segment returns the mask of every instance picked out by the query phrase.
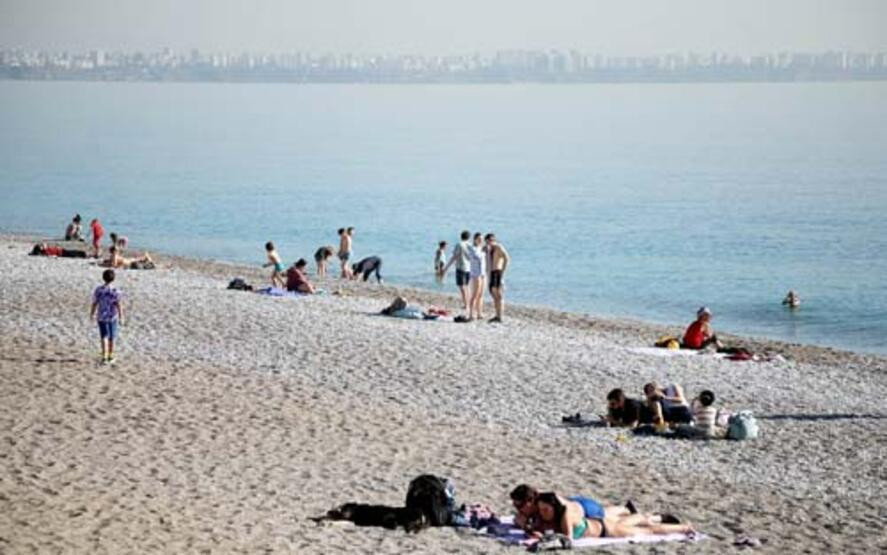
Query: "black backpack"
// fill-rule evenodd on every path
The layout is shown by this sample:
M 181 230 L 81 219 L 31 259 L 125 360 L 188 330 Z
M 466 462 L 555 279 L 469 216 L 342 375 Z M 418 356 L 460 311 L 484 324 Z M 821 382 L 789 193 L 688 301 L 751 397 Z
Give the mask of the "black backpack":
M 447 479 L 428 474 L 419 476 L 411 481 L 409 485 L 405 504 L 408 509 L 416 509 L 423 513 L 431 526 L 445 526 L 451 524 L 451 516 L 454 509 L 455 501 L 453 494 L 453 488 Z

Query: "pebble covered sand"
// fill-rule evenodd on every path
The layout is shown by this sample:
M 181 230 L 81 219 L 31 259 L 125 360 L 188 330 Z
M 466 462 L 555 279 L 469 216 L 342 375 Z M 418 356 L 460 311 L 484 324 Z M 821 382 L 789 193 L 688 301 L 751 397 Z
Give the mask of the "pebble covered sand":
M 639 351 L 661 334 L 681 331 L 627 321 L 606 321 L 544 309 L 513 308 L 504 324 L 407 321 L 377 315 L 398 292 L 419 304 L 458 308 L 455 297 L 383 286 L 325 281 L 320 286 L 342 294 L 299 298 L 273 298 L 224 289 L 233 276 L 264 286 L 265 271 L 216 262 L 160 257 L 158 270 L 117 272 L 127 311 L 115 366 L 98 365 L 98 333 L 88 318 L 89 298 L 102 273 L 91 261 L 27 256 L 30 237 L 1 236 L 0 251 L 0 553 L 245 552 L 518 553 L 522 550 L 451 529 L 429 529 L 417 534 L 337 524 L 317 525 L 307 519 L 347 501 L 401 505 L 409 479 L 427 471 L 454 479 L 460 502 L 482 502 L 507 514 L 510 488 L 523 481 L 566 493 L 584 493 L 613 504 L 633 499 L 640 508 L 674 512 L 711 537 L 698 543 L 616 548 L 613 552 L 732 552 L 736 538 L 745 534 L 761 540 L 760 552 L 871 553 L 887 550 L 887 400 L 887 359 L 826 349 L 736 338 L 730 340 L 777 356 L 773 362 L 734 362 L 704 355 L 662 357 Z M 636 437 L 620 442 L 615 428 L 562 428 L 561 415 L 579 412 L 591 416 L 604 411 L 606 392 L 620 386 L 637 395 L 649 380 L 681 383 L 689 395 L 712 388 L 721 408 L 753 410 L 762 432 L 754 441 L 683 441 Z

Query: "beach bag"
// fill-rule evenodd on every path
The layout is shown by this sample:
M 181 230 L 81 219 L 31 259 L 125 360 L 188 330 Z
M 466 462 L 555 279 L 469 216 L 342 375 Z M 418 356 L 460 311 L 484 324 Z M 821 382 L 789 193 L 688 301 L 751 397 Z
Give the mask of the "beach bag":
M 726 437 L 729 439 L 738 440 L 754 439 L 758 437 L 758 426 L 756 420 L 750 411 L 742 411 L 730 417 L 728 424 Z
M 234 278 L 228 285 L 227 289 L 231 290 L 252 291 L 253 287 L 249 285 L 241 278 Z
M 431 526 L 443 526 L 450 525 L 455 509 L 455 489 L 453 485 L 448 479 L 426 474 L 417 477 L 411 481 L 409 485 L 405 504 L 407 508 L 419 510 L 424 514 Z
M 654 344 L 655 347 L 664 348 L 675 350 L 680 349 L 680 342 L 677 337 L 671 336 L 661 336 Z

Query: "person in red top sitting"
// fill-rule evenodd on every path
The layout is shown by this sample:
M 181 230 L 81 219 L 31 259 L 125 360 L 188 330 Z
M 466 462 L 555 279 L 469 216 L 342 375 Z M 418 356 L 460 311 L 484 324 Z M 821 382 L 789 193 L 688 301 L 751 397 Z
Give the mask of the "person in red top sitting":
M 287 270 L 286 276 L 287 280 L 286 286 L 288 291 L 295 291 L 306 294 L 314 294 L 316 291 L 314 287 L 308 280 L 305 274 L 305 269 L 307 265 L 307 260 L 300 259 Z
M 682 344 L 682 348 L 699 350 L 707 347 L 712 344 L 719 348 L 722 346 L 711 329 L 710 322 L 712 314 L 708 307 L 703 306 L 697 312 L 697 319 L 689 325 L 685 333 Z
M 90 224 L 91 228 L 92 236 L 92 243 L 94 251 L 93 254 L 95 258 L 99 258 L 101 255 L 101 248 L 100 246 L 101 240 L 104 234 L 104 230 L 101 224 L 98 219 L 93 219 Z

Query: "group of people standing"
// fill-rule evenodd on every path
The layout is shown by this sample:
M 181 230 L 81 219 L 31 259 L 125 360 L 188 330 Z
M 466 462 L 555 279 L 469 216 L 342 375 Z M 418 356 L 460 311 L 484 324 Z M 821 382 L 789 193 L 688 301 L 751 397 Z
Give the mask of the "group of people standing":
M 498 242 L 496 236 L 492 233 L 482 235 L 479 231 L 472 236 L 470 231 L 464 230 L 460 235 L 460 240 L 454 248 L 448 261 L 446 255 L 447 241 L 441 241 L 435 254 L 435 270 L 438 280 L 442 281 L 451 266 L 455 266 L 455 278 L 467 316 L 468 321 L 484 319 L 483 302 L 484 286 L 488 286 L 494 304 L 495 316 L 488 321 L 495 323 L 502 321 L 504 314 L 504 276 L 511 258 L 504 246 Z

